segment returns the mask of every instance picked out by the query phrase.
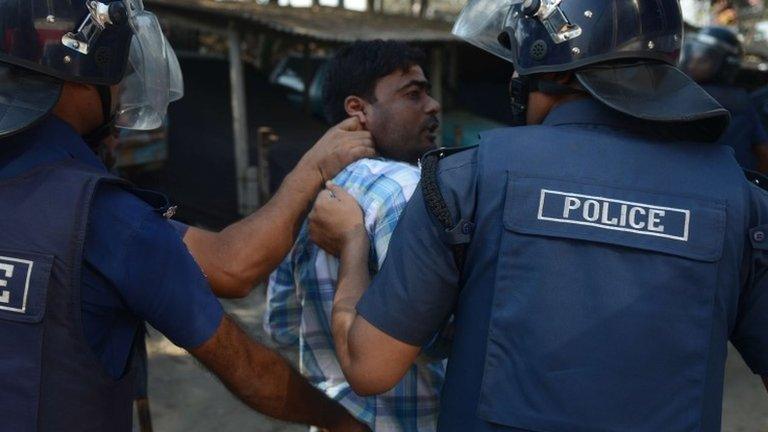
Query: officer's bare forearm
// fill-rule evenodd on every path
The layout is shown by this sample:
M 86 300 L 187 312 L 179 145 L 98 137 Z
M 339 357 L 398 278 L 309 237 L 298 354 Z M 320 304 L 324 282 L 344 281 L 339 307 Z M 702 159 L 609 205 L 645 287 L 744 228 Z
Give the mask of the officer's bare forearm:
M 341 368 L 346 376 L 349 372 L 348 380 L 355 377 L 353 357 L 350 351 L 348 341 L 351 328 L 357 316 L 356 306 L 370 282 L 370 278 L 368 270 L 369 250 L 369 240 L 365 231 L 361 230 L 355 235 L 340 249 L 340 263 L 337 289 L 334 299 L 332 313 L 332 331 L 337 354 Z
M 274 197 L 256 212 L 242 220 L 231 225 L 218 233 L 192 228 L 187 232 L 184 241 L 207 277 L 216 295 L 223 297 L 245 297 L 255 285 L 264 280 L 279 264 L 292 247 L 303 220 L 312 202 L 322 186 L 322 179 L 318 170 L 312 164 L 302 161 L 286 178 Z
M 215 374 L 231 392 L 252 408 L 266 415 L 283 420 L 335 429 L 341 424 L 352 420 L 343 408 L 313 387 L 282 358 L 279 354 L 249 338 L 229 317 L 225 317 L 215 335 L 201 346 L 190 352 Z
M 370 278 L 368 269 L 369 245 L 367 234 L 363 231 L 344 243 L 340 251 L 340 263 L 338 284 L 332 312 L 332 331 L 337 354 L 341 368 L 349 384 L 356 393 L 362 396 L 380 394 L 393 388 L 414 362 L 420 351 L 420 347 L 409 345 L 390 336 L 374 326 L 356 312 L 356 306 L 370 283 Z

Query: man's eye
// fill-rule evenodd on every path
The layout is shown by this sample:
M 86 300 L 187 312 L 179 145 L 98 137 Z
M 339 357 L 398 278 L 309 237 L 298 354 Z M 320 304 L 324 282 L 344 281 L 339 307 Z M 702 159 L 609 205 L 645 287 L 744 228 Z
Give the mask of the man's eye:
M 409 98 L 414 99 L 419 99 L 421 96 L 421 91 L 413 90 L 415 91 L 408 92 L 407 95 Z

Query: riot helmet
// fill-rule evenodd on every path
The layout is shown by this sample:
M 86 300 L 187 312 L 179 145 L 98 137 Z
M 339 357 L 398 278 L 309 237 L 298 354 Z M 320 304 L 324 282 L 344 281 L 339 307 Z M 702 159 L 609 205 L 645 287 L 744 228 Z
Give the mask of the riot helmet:
M 743 52 L 741 43 L 736 33 L 725 27 L 712 26 L 700 29 L 697 33 L 686 36 L 683 48 L 680 64 L 681 69 L 699 83 L 715 83 L 728 84 L 732 83 L 740 66 Z
M 462 39 L 511 63 L 519 78 L 513 81 L 513 110 L 524 113 L 527 102 L 527 91 L 538 90 L 551 93 L 586 92 L 605 105 L 629 116 L 648 121 L 693 125 L 698 135 L 714 141 L 727 127 L 730 115 L 717 102 L 676 67 L 683 39 L 683 20 L 678 0 L 470 0 L 455 24 L 453 32 Z M 577 82 L 568 88 L 540 79 L 542 73 L 573 72 Z
M 16 133 L 34 125 L 52 109 L 58 100 L 63 82 L 68 81 L 96 86 L 102 99 L 102 104 L 116 126 L 128 129 L 146 130 L 160 127 L 169 103 L 183 96 L 183 81 L 178 61 L 172 48 L 163 34 L 156 16 L 145 10 L 141 0 L 0 0 L 0 108 L 0 137 Z M 118 85 L 119 107 L 117 113 L 109 114 L 109 86 Z

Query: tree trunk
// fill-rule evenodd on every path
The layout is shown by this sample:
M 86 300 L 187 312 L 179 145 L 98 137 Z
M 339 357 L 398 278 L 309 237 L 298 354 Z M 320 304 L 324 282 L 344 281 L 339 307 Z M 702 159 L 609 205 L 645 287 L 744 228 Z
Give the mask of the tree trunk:
M 429 5 L 429 0 L 420 0 L 420 9 L 419 16 L 423 19 L 426 15 L 427 10 Z

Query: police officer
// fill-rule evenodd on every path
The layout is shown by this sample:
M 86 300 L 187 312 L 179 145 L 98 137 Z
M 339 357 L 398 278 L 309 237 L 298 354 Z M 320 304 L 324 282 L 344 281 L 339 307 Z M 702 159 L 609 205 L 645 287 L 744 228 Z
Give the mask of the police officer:
M 731 114 L 731 124 L 720 140 L 721 144 L 730 146 L 734 149 L 736 161 L 746 169 L 768 172 L 768 135 L 761 121 L 758 113 L 747 91 L 734 85 L 734 81 L 740 67 L 743 50 L 737 35 L 730 29 L 723 27 L 706 27 L 692 35 L 686 36 L 680 63 L 681 69 L 695 80 Z
M 352 121 L 334 128 L 308 152 L 271 202 L 262 211 L 216 234 L 190 228 L 185 236 L 196 259 L 166 218 L 171 212 L 164 197 L 137 189 L 108 173 L 94 151 L 115 126 L 131 129 L 150 129 L 159 127 L 169 103 L 182 95 L 182 77 L 175 54 L 162 33 L 156 17 L 144 9 L 141 0 L 89 1 L 0 0 L 0 293 L 0 429 L 10 431 L 130 431 L 133 376 L 131 357 L 143 320 L 192 353 L 248 405 L 270 416 L 336 430 L 362 429 L 343 408 L 314 389 L 277 354 L 251 339 L 224 313 L 208 282 L 223 291 L 267 276 L 292 246 L 294 230 L 323 183 L 355 158 L 372 154 L 370 138 Z M 242 275 L 236 275 L 244 267 L 254 267 Z M 195 260 L 206 269 L 208 281 Z
M 730 339 L 755 373 L 768 376 L 768 236 L 768 194 L 746 179 L 727 148 L 713 143 L 728 125 L 728 113 L 676 67 L 684 28 L 677 0 L 620 0 L 522 1 L 472 0 L 454 27 L 459 36 L 512 62 L 517 75 L 512 83 L 514 108 L 527 125 L 483 133 L 480 147 L 444 157 L 432 174 L 433 157 L 423 158 L 422 188 L 409 203 L 392 238 L 386 263 L 368 288 L 367 243 L 360 212 L 346 194 L 336 188 L 320 194 L 310 219 L 315 240 L 342 258 L 333 314 L 334 337 L 341 365 L 353 389 L 363 394 L 378 393 L 392 386 L 451 314 L 455 317 L 455 334 L 442 397 L 439 429 L 443 431 L 708 431 L 720 431 L 724 367 Z

